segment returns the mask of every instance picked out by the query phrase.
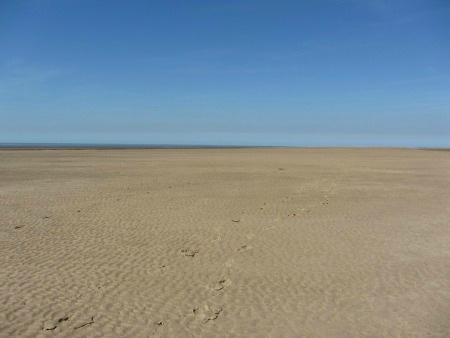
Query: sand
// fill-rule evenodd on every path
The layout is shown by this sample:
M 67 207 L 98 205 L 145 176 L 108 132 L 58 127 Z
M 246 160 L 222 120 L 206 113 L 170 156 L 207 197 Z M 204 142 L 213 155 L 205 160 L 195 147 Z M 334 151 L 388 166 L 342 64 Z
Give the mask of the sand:
M 450 337 L 450 152 L 406 149 L 147 149 L 134 150 L 0 150 L 0 337 L 405 337 Z

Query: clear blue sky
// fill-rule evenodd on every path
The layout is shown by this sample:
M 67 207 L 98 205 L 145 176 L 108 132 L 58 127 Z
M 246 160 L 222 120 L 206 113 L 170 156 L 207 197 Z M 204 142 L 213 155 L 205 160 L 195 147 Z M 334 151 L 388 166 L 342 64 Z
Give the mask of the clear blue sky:
M 0 0 L 0 142 L 166 143 L 179 144 L 330 145 L 450 146 L 450 0 L 334 0 L 287 1 L 279 0 L 130 1 L 108 0 Z

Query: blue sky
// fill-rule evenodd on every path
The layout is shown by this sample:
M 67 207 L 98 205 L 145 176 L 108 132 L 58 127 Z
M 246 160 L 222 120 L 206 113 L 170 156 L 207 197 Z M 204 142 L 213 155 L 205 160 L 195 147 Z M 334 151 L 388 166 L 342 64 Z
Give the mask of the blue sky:
M 290 1 L 279 0 L 203 1 L 35 0 L 1 0 L 0 5 L 0 142 L 46 142 L 283 145 L 311 146 L 318 145 L 446 146 L 450 145 L 450 0 L 332 0 Z

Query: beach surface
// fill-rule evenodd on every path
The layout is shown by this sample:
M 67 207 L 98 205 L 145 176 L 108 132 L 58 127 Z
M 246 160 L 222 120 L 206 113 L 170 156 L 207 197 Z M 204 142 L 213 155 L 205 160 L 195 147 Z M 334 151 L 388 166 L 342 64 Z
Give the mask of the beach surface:
M 412 149 L 347 149 L 246 148 L 240 149 L 0 150 L 0 337 L 388 337 L 450 337 L 450 152 Z

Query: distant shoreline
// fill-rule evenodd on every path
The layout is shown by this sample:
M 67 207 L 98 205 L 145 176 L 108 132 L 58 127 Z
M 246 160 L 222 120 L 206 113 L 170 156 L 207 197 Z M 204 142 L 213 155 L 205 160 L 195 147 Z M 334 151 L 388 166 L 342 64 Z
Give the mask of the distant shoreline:
M 297 149 L 313 149 L 346 148 L 350 149 L 354 148 L 365 149 L 363 148 L 398 149 L 424 150 L 433 151 L 450 151 L 450 148 L 428 147 L 413 147 L 391 146 L 257 146 L 235 145 L 192 145 L 162 144 L 88 144 L 66 143 L 0 143 L 0 151 L 3 150 L 136 150 L 179 149 L 261 149 L 288 148 Z
M 234 145 L 200 145 L 190 144 L 186 145 L 180 144 L 120 144 L 86 143 L 0 143 L 0 149 L 193 149 L 226 148 L 279 148 L 276 146 L 256 146 Z
M 234 145 L 192 145 L 162 144 L 88 144 L 66 143 L 0 143 L 0 150 L 57 150 L 61 149 L 74 150 L 112 150 L 116 149 L 120 150 L 127 149 L 229 149 L 252 148 L 286 148 L 286 146 L 256 146 Z

